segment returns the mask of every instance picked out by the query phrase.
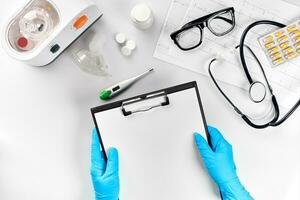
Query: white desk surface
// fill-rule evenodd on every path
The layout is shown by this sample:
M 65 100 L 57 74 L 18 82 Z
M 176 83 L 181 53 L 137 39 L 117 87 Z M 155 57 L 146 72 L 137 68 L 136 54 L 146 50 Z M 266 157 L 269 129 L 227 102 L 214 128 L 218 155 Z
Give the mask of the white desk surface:
M 233 146 L 239 175 L 251 193 L 261 199 L 268 199 L 269 193 L 276 188 L 276 183 L 287 183 L 279 199 L 300 199 L 299 189 L 300 185 L 300 129 L 299 124 L 300 114 L 299 110 L 284 124 L 280 127 L 258 131 L 248 127 L 224 100 L 213 85 L 210 79 L 204 76 L 190 72 L 163 62 L 152 57 L 161 28 L 171 1 L 146 1 L 152 8 L 155 14 L 155 24 L 149 31 L 140 31 L 133 26 L 129 19 L 130 10 L 139 0 L 123 1 L 111 0 L 103 2 L 104 16 L 94 27 L 105 40 L 105 58 L 113 70 L 113 76 L 107 80 L 81 72 L 71 59 L 68 51 L 47 67 L 35 67 L 27 66 L 12 59 L 0 47 L 0 89 L 1 93 L 0 114 L 0 199 L 7 200 L 15 200 L 19 199 L 28 200 L 83 200 L 92 199 L 93 193 L 89 172 L 91 131 L 94 126 L 89 109 L 102 103 L 98 99 L 98 92 L 100 88 L 122 80 L 145 70 L 150 66 L 155 67 L 155 73 L 147 77 L 116 99 L 119 99 L 197 79 L 208 123 L 218 127 Z M 113 39 L 113 34 L 117 32 L 123 32 L 137 41 L 138 47 L 131 58 L 126 58 L 121 55 Z M 18 1 L 14 0 L 7 1 L 1 0 L 1 15 L 0 20 L 1 26 L 6 16 L 10 15 Z M 263 160 L 256 160 L 256 156 L 265 151 L 270 155 Z M 267 150 L 274 148 L 274 153 Z M 272 169 L 277 166 L 276 170 Z

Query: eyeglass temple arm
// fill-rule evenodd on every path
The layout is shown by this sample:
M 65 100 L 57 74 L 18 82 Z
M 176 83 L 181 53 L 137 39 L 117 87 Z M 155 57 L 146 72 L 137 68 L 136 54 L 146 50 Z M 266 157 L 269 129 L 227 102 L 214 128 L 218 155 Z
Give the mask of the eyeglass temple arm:
M 217 14 L 220 14 L 224 12 L 228 12 L 232 13 L 232 14 L 234 18 L 234 11 L 235 13 L 234 7 L 228 7 L 230 8 L 226 8 L 210 14 L 199 18 L 187 23 L 188 24 L 186 24 L 181 28 L 185 28 L 190 26 L 199 25 L 199 24 L 204 22 L 206 21 L 213 16 Z M 222 18 L 227 22 L 231 24 L 234 24 L 234 21 L 229 19 L 218 16 L 219 17 L 222 19 Z
M 205 16 L 192 21 L 184 25 L 182 28 L 184 28 L 192 26 L 198 25 L 204 22 L 212 16 L 214 14 L 210 14 L 212 15 Z M 226 17 L 219 16 L 217 16 L 214 18 L 221 19 L 232 25 L 234 24 L 233 20 L 225 18 Z
M 233 25 L 234 21 L 233 23 L 233 20 L 225 18 L 225 17 L 220 16 L 216 16 L 215 18 L 220 19 L 222 19 L 228 23 L 232 25 Z
M 198 25 L 204 22 L 212 16 L 214 15 L 212 14 L 208 14 L 210 15 L 204 16 L 189 22 L 186 24 L 181 27 L 183 28 L 189 27 L 191 26 Z

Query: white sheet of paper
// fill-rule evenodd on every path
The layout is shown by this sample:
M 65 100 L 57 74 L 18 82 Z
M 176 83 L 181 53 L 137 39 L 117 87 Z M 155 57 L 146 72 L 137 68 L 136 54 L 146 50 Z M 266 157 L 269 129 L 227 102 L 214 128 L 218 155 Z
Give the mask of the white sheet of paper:
M 208 176 L 205 168 L 195 146 L 193 134 L 196 131 L 200 133 L 205 137 L 205 129 L 195 89 L 196 88 L 192 88 L 167 95 L 170 101 L 170 105 L 156 108 L 150 111 L 124 116 L 121 111 L 120 107 L 96 113 L 95 118 L 98 125 L 102 140 L 106 149 L 112 146 L 119 150 L 120 164 L 120 180 L 121 190 L 120 199 L 141 200 L 167 199 L 178 200 L 183 200 L 208 199 L 213 200 L 218 199 L 218 192 Z
M 300 7 L 281 0 L 238 0 L 173 0 L 155 50 L 154 57 L 162 60 L 201 74 L 208 75 L 208 64 L 210 60 L 218 54 L 224 54 L 226 61 L 214 68 L 215 75 L 219 80 L 247 90 L 249 85 L 246 80 L 240 64 L 238 54 L 233 49 L 239 42 L 242 33 L 246 26 L 258 20 L 273 20 L 288 24 L 293 22 L 300 18 Z M 247 37 L 246 43 L 253 49 L 262 63 L 272 86 L 277 97 L 280 105 L 286 108 L 290 108 L 300 97 L 300 67 L 299 62 L 300 58 L 275 68 L 271 68 L 268 61 L 259 45 L 258 40 L 259 37 L 275 29 L 272 26 L 264 25 L 254 29 Z M 214 35 L 206 28 L 204 30 L 204 36 L 202 45 L 198 48 L 194 50 L 186 52 L 179 49 L 173 42 L 170 37 L 170 33 L 177 30 L 186 23 L 192 20 L 227 7 L 235 7 L 236 27 L 232 32 L 222 37 L 218 37 Z M 255 78 L 258 69 L 251 68 L 251 60 L 250 58 L 249 69 Z

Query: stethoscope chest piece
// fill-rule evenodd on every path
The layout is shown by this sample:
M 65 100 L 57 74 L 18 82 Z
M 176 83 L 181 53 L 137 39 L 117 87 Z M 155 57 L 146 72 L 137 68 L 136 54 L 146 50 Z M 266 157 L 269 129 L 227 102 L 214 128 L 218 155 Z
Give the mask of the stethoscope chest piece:
M 249 90 L 249 96 L 251 100 L 255 103 L 260 103 L 265 99 L 266 95 L 266 88 L 264 84 L 262 82 L 258 81 L 255 81 L 250 85 Z

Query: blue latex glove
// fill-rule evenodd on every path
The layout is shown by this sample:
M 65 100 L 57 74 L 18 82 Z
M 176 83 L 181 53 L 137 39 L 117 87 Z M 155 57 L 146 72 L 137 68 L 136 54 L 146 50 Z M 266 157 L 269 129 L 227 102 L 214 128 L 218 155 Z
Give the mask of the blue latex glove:
M 201 155 L 209 174 L 215 182 L 218 185 L 224 200 L 251 200 L 253 199 L 240 182 L 236 172 L 236 168 L 233 157 L 232 146 L 226 141 L 222 135 L 217 129 L 212 127 L 208 127 L 208 130 L 211 137 L 212 149 L 206 141 L 200 134 L 196 133 L 194 135 L 196 144 L 199 151 Z
M 114 148 L 110 148 L 108 152 L 108 159 L 107 164 L 104 158 L 104 155 L 101 149 L 96 129 L 94 129 L 92 134 L 91 161 L 91 175 L 95 192 L 95 200 L 118 200 L 119 196 L 119 190 L 120 188 L 119 183 L 119 174 L 118 151 Z

